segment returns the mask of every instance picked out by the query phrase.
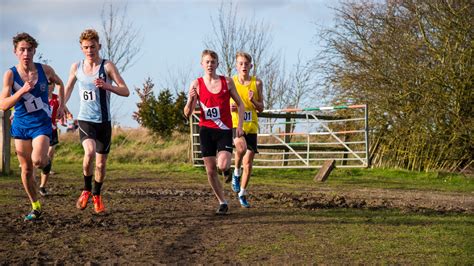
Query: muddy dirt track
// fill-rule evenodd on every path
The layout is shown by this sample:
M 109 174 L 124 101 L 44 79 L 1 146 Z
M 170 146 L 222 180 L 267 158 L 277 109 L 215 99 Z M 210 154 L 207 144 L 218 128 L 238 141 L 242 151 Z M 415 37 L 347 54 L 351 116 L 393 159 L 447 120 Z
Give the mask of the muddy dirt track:
M 275 232 L 285 232 L 293 236 L 304 236 L 306 227 L 329 225 L 332 220 L 321 210 L 334 209 L 365 209 L 369 210 L 398 209 L 405 212 L 440 213 L 474 213 L 474 196 L 469 194 L 373 189 L 357 189 L 345 191 L 327 189 L 301 188 L 299 192 L 286 192 L 284 188 L 254 186 L 249 201 L 253 207 L 249 209 L 242 209 L 227 185 L 226 189 L 230 202 L 230 214 L 223 217 L 215 216 L 216 201 L 207 183 L 193 184 L 168 180 L 158 182 L 151 178 L 111 180 L 106 184 L 103 197 L 107 212 L 101 215 L 95 215 L 91 204 L 83 211 L 75 209 L 75 201 L 80 193 L 80 183 L 57 177 L 50 187 L 51 194 L 42 200 L 44 212 L 42 220 L 32 223 L 23 222 L 22 217 L 29 209 L 20 181 L 4 189 L 11 191 L 14 204 L 2 204 L 0 211 L 0 260 L 2 264 L 63 263 L 87 264 L 102 263 L 164 264 L 183 263 L 266 263 L 345 262 L 335 253 L 331 253 L 321 244 L 320 249 L 303 250 L 295 246 L 283 252 L 276 247 L 264 250 L 262 243 L 270 245 L 276 236 Z M 243 246 L 249 247 L 249 254 Z

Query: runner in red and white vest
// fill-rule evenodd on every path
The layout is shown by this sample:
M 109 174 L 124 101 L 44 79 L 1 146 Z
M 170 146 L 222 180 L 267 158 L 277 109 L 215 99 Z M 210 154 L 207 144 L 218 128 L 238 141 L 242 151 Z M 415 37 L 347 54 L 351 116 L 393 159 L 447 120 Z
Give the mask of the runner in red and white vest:
M 238 108 L 239 122 L 236 129 L 236 133 L 239 137 L 243 135 L 242 123 L 244 112 L 244 106 L 241 99 L 236 90 L 233 80 L 227 77 L 217 75 L 216 72 L 218 65 L 218 56 L 214 51 L 208 50 L 203 50 L 201 58 L 201 64 L 204 70 L 204 75 L 191 83 L 189 90 L 188 100 L 184 109 L 184 113 L 186 117 L 190 117 L 199 99 L 200 113 L 199 131 L 201 151 L 209 182 L 220 204 L 216 214 L 219 215 L 225 215 L 228 211 L 228 204 L 224 196 L 223 188 L 218 177 L 218 171 L 222 172 L 225 177 L 226 182 L 230 182 L 231 178 L 230 166 L 233 147 L 232 144 L 232 118 L 230 108 L 230 97 L 234 100 Z

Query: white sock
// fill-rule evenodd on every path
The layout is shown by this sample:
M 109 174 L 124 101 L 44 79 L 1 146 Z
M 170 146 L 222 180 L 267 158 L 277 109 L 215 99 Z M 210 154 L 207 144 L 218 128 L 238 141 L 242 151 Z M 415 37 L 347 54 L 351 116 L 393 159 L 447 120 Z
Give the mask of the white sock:
M 222 201 L 224 202 L 219 201 L 220 206 L 221 205 L 224 204 L 228 204 L 226 200 Z
M 247 194 L 245 189 L 241 188 L 241 189 L 238 195 L 239 197 L 244 196 Z
M 242 169 L 240 168 L 235 168 L 234 171 L 234 175 L 237 176 L 241 176 L 242 172 Z

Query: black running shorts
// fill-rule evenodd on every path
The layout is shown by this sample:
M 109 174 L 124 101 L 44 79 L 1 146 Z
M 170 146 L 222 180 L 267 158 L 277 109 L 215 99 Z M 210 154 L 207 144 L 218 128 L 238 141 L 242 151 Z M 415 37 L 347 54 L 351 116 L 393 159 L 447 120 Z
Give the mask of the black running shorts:
M 50 140 L 50 146 L 54 146 L 58 144 L 59 143 L 58 134 L 58 130 L 57 128 L 52 130 L 52 136 Z
M 243 136 L 246 142 L 247 148 L 249 150 L 253 151 L 254 153 L 258 153 L 257 146 L 257 134 L 248 134 L 244 133 L 244 136 Z M 233 128 L 232 130 L 233 134 L 233 138 L 236 138 L 236 128 Z
M 78 120 L 80 136 L 81 143 L 87 139 L 92 139 L 96 141 L 96 153 L 103 154 L 107 154 L 110 152 L 111 136 L 111 122 L 109 121 L 107 122 L 97 123 L 86 121 Z
M 217 152 L 215 151 L 227 151 L 232 153 L 233 149 L 232 142 L 232 131 L 228 130 L 216 129 L 204 127 L 200 127 L 199 135 L 200 137 L 200 145 L 201 149 L 202 157 L 207 157 L 216 156 Z

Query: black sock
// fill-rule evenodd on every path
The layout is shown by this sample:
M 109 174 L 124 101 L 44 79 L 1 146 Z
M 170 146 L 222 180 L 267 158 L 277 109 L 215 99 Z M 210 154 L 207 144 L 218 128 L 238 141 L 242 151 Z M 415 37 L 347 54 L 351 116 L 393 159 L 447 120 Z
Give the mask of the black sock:
M 100 183 L 94 180 L 94 187 L 92 193 L 94 195 L 100 195 L 101 189 L 101 187 L 103 183 Z
M 84 174 L 84 190 L 89 191 L 89 193 L 92 189 L 92 175 L 88 176 L 85 176 Z
M 53 161 L 49 160 L 48 164 L 42 168 L 42 173 L 45 174 L 45 175 L 50 173 L 52 166 L 52 162 Z
M 225 176 L 229 176 L 230 174 L 230 168 L 228 169 L 224 171 L 223 172 L 224 177 Z

